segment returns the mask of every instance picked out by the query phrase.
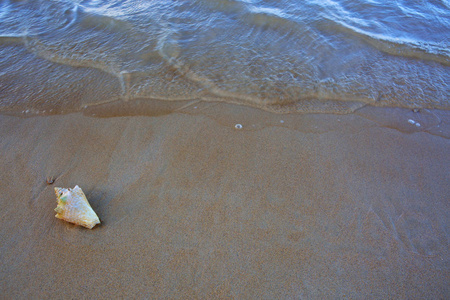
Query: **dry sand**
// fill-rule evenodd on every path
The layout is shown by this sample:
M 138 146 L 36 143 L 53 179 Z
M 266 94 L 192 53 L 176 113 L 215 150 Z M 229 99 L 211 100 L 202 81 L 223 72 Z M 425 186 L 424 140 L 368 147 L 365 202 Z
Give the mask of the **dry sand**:
M 403 110 L 375 109 L 348 115 L 275 115 L 253 109 L 229 105 L 207 105 L 196 108 L 192 106 L 176 113 L 158 115 L 98 118 L 80 113 L 26 118 L 0 115 L 0 298 L 110 298 L 255 299 L 360 299 L 364 298 L 443 299 L 450 295 L 449 214 L 450 183 L 449 116 L 448 112 L 418 113 Z M 90 231 L 55 218 L 56 199 L 53 190 L 55 186 L 70 187 L 81 186 L 103 223 Z M 406 121 L 415 117 L 425 122 L 420 128 Z M 53 185 L 46 185 L 46 176 L 57 177 Z M 244 126 L 239 130 L 234 127 L 238 122 Z

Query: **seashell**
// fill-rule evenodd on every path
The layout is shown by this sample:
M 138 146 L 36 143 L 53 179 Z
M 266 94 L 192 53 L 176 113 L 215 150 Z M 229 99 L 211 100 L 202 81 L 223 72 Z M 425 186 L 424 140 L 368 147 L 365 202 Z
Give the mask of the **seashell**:
M 55 217 L 77 225 L 80 225 L 85 227 L 91 229 L 97 224 L 100 224 L 100 221 L 96 213 L 94 212 L 81 188 L 80 189 L 77 184 L 73 189 L 69 189 L 56 187 L 54 188 L 57 199 L 57 206 L 55 209 L 56 213 Z

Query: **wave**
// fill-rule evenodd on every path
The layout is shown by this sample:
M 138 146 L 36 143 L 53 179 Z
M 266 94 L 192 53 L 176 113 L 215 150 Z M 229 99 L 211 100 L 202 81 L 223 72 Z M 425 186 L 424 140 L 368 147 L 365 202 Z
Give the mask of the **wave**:
M 78 49 L 76 45 L 72 46 L 65 46 L 61 44 L 53 44 L 41 42 L 37 37 L 24 36 L 23 41 L 24 45 L 28 51 L 36 55 L 49 61 L 74 67 L 82 67 L 98 69 L 104 72 L 117 75 L 119 72 L 118 68 L 112 64 L 113 59 L 111 56 L 106 54 L 102 55 L 97 52 L 96 54 Z
M 193 3 L 184 3 L 165 12 L 167 2 L 162 1 L 156 11 L 137 11 L 128 7 L 133 1 L 116 1 L 114 8 L 112 2 L 82 1 L 53 2 L 52 10 L 43 8 L 38 30 L 31 29 L 18 34 L 12 30 L 7 34 L 0 35 L 0 52 L 6 53 L 15 47 L 27 52 L 27 61 L 46 61 L 45 65 L 58 64 L 70 67 L 58 67 L 52 84 L 62 86 L 67 78 L 79 82 L 85 73 L 100 74 L 115 84 L 114 99 L 102 99 L 103 103 L 122 101 L 130 105 L 138 99 L 144 100 L 225 102 L 249 106 L 280 113 L 303 112 L 349 113 L 365 106 L 449 108 L 446 66 L 450 65 L 450 53 L 447 41 L 437 43 L 390 36 L 371 32 L 375 25 L 369 21 L 360 25 L 357 13 L 351 20 L 332 13 L 324 17 L 320 10 L 312 21 L 301 15 L 302 11 L 277 8 L 277 2 L 243 1 L 224 0 L 212 1 L 197 0 Z M 43 24 L 58 7 L 58 16 L 48 26 Z M 407 64 L 403 58 L 393 57 L 384 54 L 418 59 Z M 22 53 L 15 56 L 19 65 Z M 26 73 L 29 79 L 37 73 Z M 0 64 L 9 65 L 5 58 Z M 34 90 L 23 90 L 31 95 Z M 26 66 L 19 72 L 26 72 Z
M 131 31 L 132 27 L 130 23 L 116 16 L 112 16 L 105 14 L 98 10 L 90 9 L 80 4 L 80 8 L 76 12 L 81 26 L 89 28 L 93 28 L 101 30 L 107 30 L 113 32 L 126 32 Z
M 433 61 L 440 63 L 446 66 L 450 66 L 450 45 L 443 43 L 435 43 L 404 38 L 385 36 L 387 35 L 369 32 L 351 25 L 343 21 L 328 18 L 328 21 L 334 23 L 336 28 L 341 31 L 357 37 L 363 40 L 375 48 L 391 55 L 400 56 Z
M 161 35 L 157 48 L 162 58 L 181 75 L 195 85 L 201 87 L 204 92 L 196 98 L 200 100 L 216 102 L 224 102 L 255 107 L 265 110 L 279 113 L 300 112 L 322 112 L 349 113 L 370 103 L 374 103 L 376 100 L 369 97 L 361 97 L 350 95 L 345 98 L 334 97 L 325 91 L 328 89 L 333 89 L 328 82 L 324 82 L 316 87 L 314 91 L 306 91 L 302 94 L 294 98 L 286 99 L 267 97 L 260 97 L 252 95 L 248 93 L 235 92 L 222 88 L 211 79 L 197 73 L 178 56 L 179 50 L 175 39 L 171 38 L 174 33 L 168 28 L 165 35 Z

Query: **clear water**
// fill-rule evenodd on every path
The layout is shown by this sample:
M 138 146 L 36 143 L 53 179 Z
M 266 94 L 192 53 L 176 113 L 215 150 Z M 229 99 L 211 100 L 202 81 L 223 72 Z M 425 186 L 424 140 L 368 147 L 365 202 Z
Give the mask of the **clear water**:
M 348 113 L 365 106 L 450 109 L 450 2 L 446 0 L 405 0 L 391 1 L 369 0 L 354 1 L 344 0 L 292 0 L 270 1 L 245 0 L 141 1 L 117 0 L 106 1 L 34 0 L 0 1 L 0 112 L 53 113 L 79 111 L 88 107 L 122 103 L 124 108 L 137 103 L 156 101 L 217 101 L 241 104 L 276 112 L 309 112 Z

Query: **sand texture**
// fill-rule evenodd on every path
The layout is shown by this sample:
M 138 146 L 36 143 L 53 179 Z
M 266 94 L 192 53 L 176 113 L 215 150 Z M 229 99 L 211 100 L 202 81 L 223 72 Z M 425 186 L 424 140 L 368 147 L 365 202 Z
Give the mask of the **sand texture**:
M 407 122 L 408 118 L 388 120 L 392 111 L 384 110 L 383 118 L 376 121 L 370 111 L 342 116 L 318 115 L 274 115 L 254 109 L 219 105 L 205 108 L 203 113 L 171 113 L 152 116 L 92 117 L 81 113 L 27 118 L 0 115 L 0 295 L 4 298 L 75 299 L 79 298 L 216 299 L 443 299 L 450 295 L 449 215 L 450 173 L 448 117 L 420 132 Z M 81 186 L 102 223 L 90 231 L 55 218 L 56 199 L 53 190 L 55 186 L 70 187 Z M 54 175 L 55 183 L 49 186 L 45 179 Z M 237 123 L 243 124 L 242 130 L 234 128 Z

